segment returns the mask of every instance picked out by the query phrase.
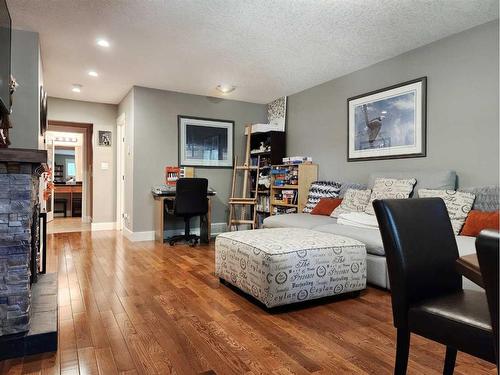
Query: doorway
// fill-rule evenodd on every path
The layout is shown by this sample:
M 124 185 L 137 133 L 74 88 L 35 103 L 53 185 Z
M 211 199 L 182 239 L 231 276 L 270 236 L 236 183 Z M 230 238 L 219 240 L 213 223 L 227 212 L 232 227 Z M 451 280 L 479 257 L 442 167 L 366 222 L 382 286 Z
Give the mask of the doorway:
M 51 195 L 46 203 L 47 217 L 49 222 L 47 229 L 49 233 L 55 233 L 79 231 L 86 231 L 91 229 L 92 213 L 92 167 L 93 163 L 92 146 L 92 124 L 87 124 L 53 121 L 49 121 L 46 137 L 46 146 L 48 151 L 50 167 L 52 171 L 51 177 L 53 186 Z

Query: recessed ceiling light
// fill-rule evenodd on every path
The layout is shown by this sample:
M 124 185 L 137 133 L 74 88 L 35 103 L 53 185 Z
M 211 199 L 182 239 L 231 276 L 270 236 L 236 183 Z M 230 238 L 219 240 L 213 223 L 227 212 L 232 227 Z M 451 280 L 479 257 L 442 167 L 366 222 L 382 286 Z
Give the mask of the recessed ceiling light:
M 94 77 L 98 77 L 98 73 L 96 71 L 92 70 L 88 72 L 88 75 Z
M 73 84 L 72 88 L 71 90 L 76 93 L 80 93 L 81 91 L 82 85 L 78 84 Z
M 106 48 L 110 47 L 110 43 L 107 40 L 103 39 L 98 39 L 97 41 L 97 45 L 100 45 L 98 46 Z
M 227 94 L 233 92 L 236 88 L 235 86 L 224 84 L 220 84 L 222 85 L 218 85 L 216 88 L 218 91 L 224 94 Z

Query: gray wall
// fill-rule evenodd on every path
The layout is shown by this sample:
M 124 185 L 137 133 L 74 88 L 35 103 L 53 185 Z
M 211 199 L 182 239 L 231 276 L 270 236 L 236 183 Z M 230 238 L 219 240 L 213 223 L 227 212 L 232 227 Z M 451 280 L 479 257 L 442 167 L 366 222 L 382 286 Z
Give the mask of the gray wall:
M 12 68 L 12 74 L 16 79 L 19 85 L 14 95 L 11 119 L 12 119 L 13 127 L 10 132 L 10 138 L 12 143 L 10 147 L 15 148 L 29 148 L 38 149 L 40 144 L 39 125 L 39 87 L 41 79 L 39 39 L 38 33 L 18 30 L 13 30 L 12 35 L 12 54 L 11 58 Z
M 309 155 L 320 165 L 320 178 L 359 182 L 366 182 L 370 171 L 384 171 L 430 169 L 453 169 L 457 171 L 460 185 L 498 184 L 499 174 L 499 67 L 498 20 L 454 35 L 388 60 L 290 96 L 288 103 L 287 148 L 289 154 Z M 416 78 L 428 76 L 427 101 L 427 157 L 384 161 L 346 162 L 347 142 L 347 98 Z
M 151 195 L 151 186 L 164 183 L 164 166 L 178 164 L 178 132 L 177 115 L 185 115 L 231 120 L 235 121 L 235 153 L 240 154 L 244 147 L 244 125 L 249 123 L 262 122 L 267 119 L 266 105 L 211 98 L 195 95 L 139 87 L 135 87 L 133 95 L 134 107 L 134 154 L 133 221 L 133 232 L 149 231 L 154 229 L 154 207 Z M 212 223 L 219 223 L 227 221 L 226 215 L 227 203 L 230 192 L 232 169 L 208 169 L 196 168 L 195 173 L 197 177 L 206 177 L 209 181 L 209 185 L 217 191 L 217 195 L 212 201 Z
M 116 105 L 87 102 L 56 98 L 49 97 L 48 104 L 48 119 L 53 120 L 73 122 L 89 123 L 93 123 L 93 214 L 92 223 L 110 223 L 115 222 L 116 210 L 116 171 L 115 167 L 116 151 L 116 119 L 118 107 Z M 112 147 L 102 147 L 98 146 L 98 130 L 107 130 L 112 132 Z M 108 163 L 109 169 L 101 169 L 101 163 Z

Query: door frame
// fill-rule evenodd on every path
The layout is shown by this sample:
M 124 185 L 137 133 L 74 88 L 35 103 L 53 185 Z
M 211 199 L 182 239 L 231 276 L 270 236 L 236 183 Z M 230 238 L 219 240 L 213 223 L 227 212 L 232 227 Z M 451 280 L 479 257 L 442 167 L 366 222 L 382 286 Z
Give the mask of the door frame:
M 126 116 L 124 112 L 116 119 L 117 131 L 117 139 L 116 172 L 116 198 L 117 196 L 116 205 L 116 230 L 122 230 L 124 226 L 125 198 L 125 149 L 126 151 L 125 142 Z
M 45 142 L 45 147 L 47 151 L 48 156 L 48 160 L 49 167 L 52 172 L 52 174 L 49 179 L 44 185 L 44 189 L 46 189 L 48 184 L 53 183 L 54 179 L 53 172 L 54 174 L 55 156 L 55 146 L 52 140 L 50 145 Z M 55 191 L 53 188 L 50 194 L 49 198 L 50 200 L 50 204 L 44 203 L 45 207 L 45 210 L 47 214 L 47 222 L 53 221 L 54 217 L 54 199 Z M 47 206 L 49 206 L 51 210 L 47 210 Z
M 92 221 L 93 215 L 93 124 L 91 123 L 70 122 L 66 121 L 48 120 L 48 125 L 47 130 L 54 131 L 65 132 L 82 133 L 84 138 L 85 168 L 84 167 L 85 177 L 87 182 L 86 187 L 88 191 L 83 193 L 87 196 L 85 207 L 86 209 L 86 217 L 82 217 L 82 221 Z

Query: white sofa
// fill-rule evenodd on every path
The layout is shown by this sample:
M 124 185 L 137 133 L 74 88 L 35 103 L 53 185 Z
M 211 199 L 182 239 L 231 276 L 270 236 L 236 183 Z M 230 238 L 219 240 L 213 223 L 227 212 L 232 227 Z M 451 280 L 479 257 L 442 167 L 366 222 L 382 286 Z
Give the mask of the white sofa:
M 365 229 L 346 225 L 338 224 L 336 219 L 327 216 L 313 215 L 302 213 L 293 214 L 270 216 L 264 220 L 264 228 L 304 228 L 341 235 L 361 241 L 366 245 L 367 255 L 367 281 L 377 286 L 389 289 L 389 282 L 384 249 L 379 229 Z M 411 171 L 407 172 L 386 172 L 374 173 L 369 177 L 368 188 L 372 188 L 376 177 L 399 178 L 416 178 L 417 180 L 414 191 L 422 188 L 433 189 L 455 189 L 457 179 L 455 171 Z M 460 256 L 475 253 L 475 237 L 456 236 L 457 244 Z M 475 284 L 464 278 L 464 288 L 473 289 L 480 288 Z M 481 197 L 476 197 L 475 207 L 479 202 L 476 201 Z

